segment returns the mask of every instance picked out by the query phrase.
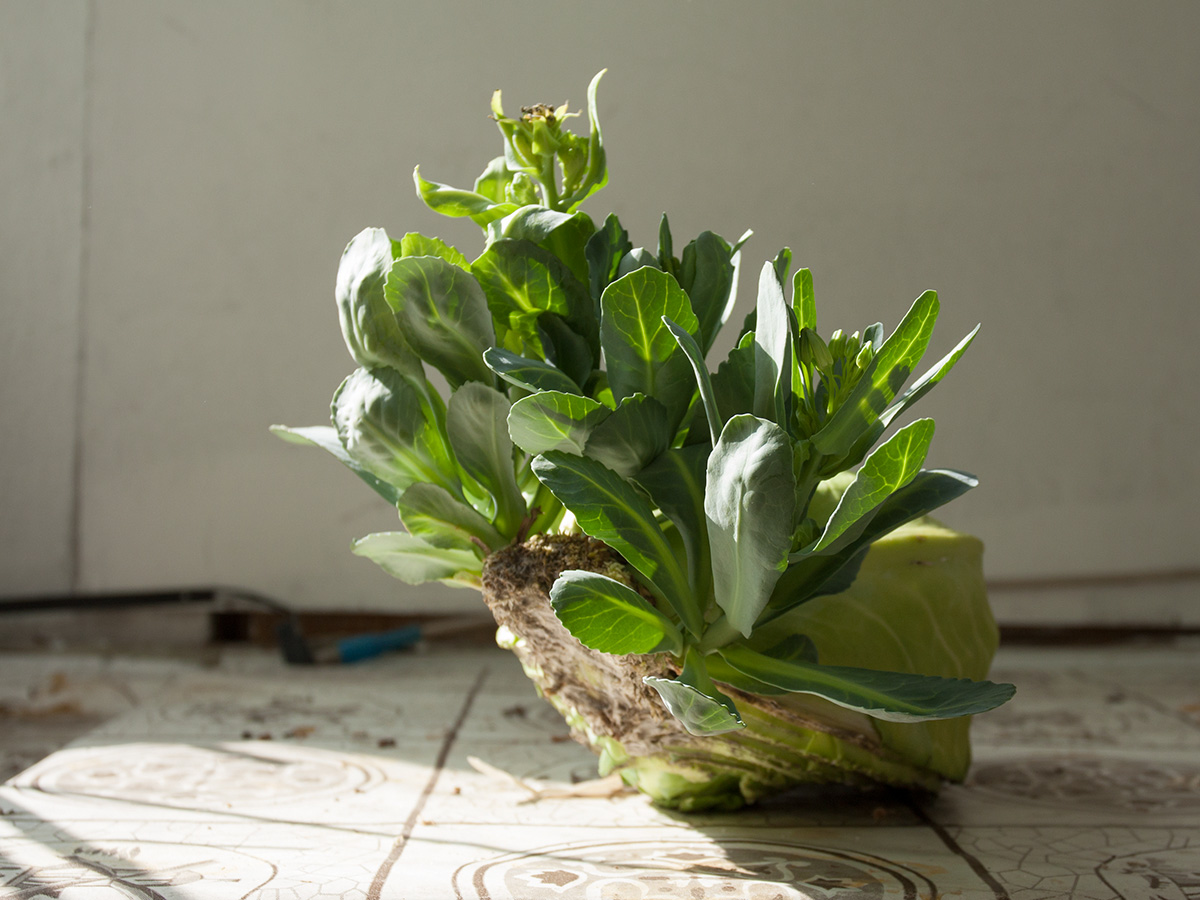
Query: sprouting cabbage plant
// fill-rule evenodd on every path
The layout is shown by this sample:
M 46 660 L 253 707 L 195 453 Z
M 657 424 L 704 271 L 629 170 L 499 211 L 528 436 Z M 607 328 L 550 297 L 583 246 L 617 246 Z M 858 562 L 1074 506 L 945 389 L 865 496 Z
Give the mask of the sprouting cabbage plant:
M 396 240 L 374 227 L 350 241 L 337 272 L 336 297 L 344 339 L 359 368 L 336 390 L 330 426 L 274 429 L 282 438 L 327 449 L 397 509 L 404 530 L 366 536 L 353 548 L 402 580 L 476 586 L 491 554 L 541 533 L 582 532 L 621 555 L 629 576 L 578 569 L 561 572 L 548 597 L 560 622 L 585 646 L 606 654 L 664 655 L 666 674 L 644 678 L 693 736 L 741 730 L 745 722 L 729 688 L 755 696 L 812 695 L 883 721 L 914 722 L 967 716 L 999 706 L 1013 694 L 1011 685 L 823 663 L 811 635 L 777 627 L 803 605 L 849 589 L 872 543 L 967 492 L 977 481 L 961 471 L 922 468 L 935 426 L 927 417 L 892 426 L 952 369 L 974 338 L 975 330 L 914 381 L 939 313 L 936 293 L 923 292 L 888 335 L 882 324 L 820 337 L 811 270 L 792 267 L 787 248 L 761 267 L 755 308 L 714 370 L 706 362 L 735 304 L 742 244 L 705 231 L 678 251 L 664 214 L 655 250 L 635 246 L 613 214 L 598 225 L 579 206 L 608 182 L 606 154 L 596 107 L 597 75 L 588 89 L 588 135 L 572 134 L 567 106 L 537 105 L 509 118 L 496 91 L 491 107 L 504 147 L 467 191 L 428 181 L 414 171 L 417 193 L 436 213 L 469 218 L 483 229 L 483 251 L 473 258 L 435 238 L 411 232 Z M 447 398 L 428 380 L 433 368 L 450 388 Z

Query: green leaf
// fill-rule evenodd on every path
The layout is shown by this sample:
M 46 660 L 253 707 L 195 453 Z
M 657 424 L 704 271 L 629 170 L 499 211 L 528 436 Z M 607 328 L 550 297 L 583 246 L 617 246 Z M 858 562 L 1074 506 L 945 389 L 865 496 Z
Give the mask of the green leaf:
M 893 333 L 878 351 L 850 395 L 812 439 L 813 444 L 822 455 L 837 458 L 842 457 L 856 445 L 862 435 L 870 431 L 877 423 L 880 415 L 895 396 L 924 353 L 937 318 L 939 309 L 936 292 L 926 291 L 914 303 Z M 850 460 L 845 465 L 851 465 L 858 460 Z
M 606 154 L 599 120 L 596 93 L 599 82 L 608 69 L 603 69 L 594 76 L 588 87 L 588 114 L 590 129 L 588 144 L 588 162 L 581 185 L 568 197 L 564 198 L 563 203 L 570 211 L 608 184 L 608 173 L 606 163 Z
M 598 338 L 593 305 L 583 286 L 564 263 L 548 251 L 527 240 L 503 240 L 493 243 L 472 265 L 472 271 L 481 285 L 496 325 L 498 342 L 506 349 L 526 355 L 545 355 L 538 329 L 538 319 L 547 312 L 559 315 L 588 342 L 593 358 L 598 358 Z
M 660 220 L 657 258 L 661 269 L 675 276 L 676 261 L 673 255 L 673 242 L 667 214 L 664 212 Z
M 704 231 L 684 248 L 681 263 L 681 284 L 687 293 L 699 323 L 699 344 L 706 355 L 711 348 L 717 335 L 731 313 L 736 299 L 738 271 L 736 251 L 721 237 L 710 231 Z
M 620 401 L 616 410 L 596 425 L 585 443 L 584 455 L 600 462 L 626 479 L 637 473 L 668 448 L 672 436 L 669 431 L 667 410 L 657 401 L 642 394 L 635 394 Z
M 1012 685 L 882 671 L 852 667 L 828 666 L 794 660 L 790 661 L 777 660 L 742 647 L 730 646 L 717 651 L 730 666 L 751 677 L 791 692 L 811 694 L 825 698 L 840 706 L 891 722 L 914 722 L 952 718 L 980 713 L 996 707 L 1010 699 L 1015 690 Z
M 877 349 L 884 343 L 883 326 L 881 322 L 877 322 L 863 330 L 862 339 L 863 344 L 869 343 Z
M 800 329 L 807 328 L 815 332 L 817 320 L 812 272 L 807 268 L 799 268 L 793 276 L 793 308 Z
M 975 477 L 957 470 L 922 470 L 908 484 L 886 498 L 859 535 L 842 547 L 819 554 L 796 554 L 792 563 L 776 585 L 766 614 L 760 618 L 760 625 L 816 597 L 840 593 L 851 586 L 871 544 L 909 522 L 927 514 L 967 492 L 978 484 Z
M 715 445 L 725 421 L 720 414 L 710 376 L 701 351 L 694 338 L 683 327 L 664 315 L 663 321 L 686 356 L 692 368 L 699 390 L 708 424 L 712 444 Z
M 670 275 L 652 268 L 641 268 L 611 283 L 602 296 L 601 336 L 610 386 L 617 401 L 639 392 L 654 398 L 668 408 L 672 433 L 682 420 L 695 389 L 690 363 L 663 320 L 665 315 L 691 333 L 696 333 L 698 322 L 685 292 Z
M 549 451 L 534 459 L 532 467 L 536 476 L 575 517 L 578 524 L 586 534 L 607 544 L 619 553 L 642 575 L 653 592 L 667 602 L 690 632 L 698 635 L 703 626 L 700 600 L 691 594 L 686 578 L 664 533 L 655 520 L 654 512 L 642 495 L 624 479 L 597 461 L 557 451 Z
M 745 727 L 732 700 L 718 690 L 705 670 L 705 662 L 693 649 L 689 649 L 684 668 L 678 679 L 668 679 L 651 676 L 644 677 L 642 681 L 657 691 L 669 710 L 691 734 L 702 736 L 720 734 Z
M 368 535 L 356 541 L 352 547 L 354 553 L 372 560 L 393 576 L 410 584 L 438 581 L 455 586 L 479 586 L 481 562 L 476 553 L 470 550 L 436 547 L 420 538 L 404 532 L 383 532 Z
M 398 252 L 394 254 L 399 258 L 413 256 L 431 256 L 440 258 L 464 270 L 469 272 L 469 264 L 465 256 L 457 249 L 444 243 L 441 239 L 434 237 L 428 237 L 419 233 L 411 232 L 405 234 L 399 243 Z
M 919 472 L 907 485 L 890 496 L 873 519 L 870 527 L 875 539 L 958 498 L 979 484 L 974 475 L 961 471 L 945 469 L 931 469 Z
M 632 248 L 627 231 L 623 228 L 615 215 L 610 214 L 606 219 L 602 228 L 589 239 L 585 249 L 589 275 L 588 282 L 597 321 L 600 317 L 600 298 L 605 288 L 616 278 L 620 261 Z
M 926 418 L 917 420 L 901 429 L 868 456 L 839 502 L 819 539 L 807 552 L 819 553 L 831 547 L 857 523 L 874 510 L 891 494 L 908 484 L 921 469 L 934 433 L 934 420 Z
M 453 497 L 441 487 L 426 483 L 416 483 L 406 489 L 396 502 L 402 524 L 412 534 L 438 547 L 465 547 L 471 545 L 471 538 L 476 538 L 492 550 L 498 550 L 509 542 L 489 521 L 471 506 Z
M 484 361 L 493 372 L 511 384 L 532 392 L 543 391 L 553 391 L 580 394 L 580 390 L 573 380 L 556 367 L 540 360 L 526 358 L 502 349 L 493 347 L 484 352 Z
M 705 662 L 709 675 L 714 681 L 729 685 L 745 692 L 765 696 L 777 696 L 787 694 L 786 690 L 774 686 L 750 677 L 732 667 L 717 654 L 710 654 L 705 657 Z
M 527 453 L 535 455 L 552 450 L 559 450 L 582 456 L 589 437 L 597 425 L 612 413 L 596 400 L 573 393 L 543 391 L 523 398 L 514 403 L 508 417 L 508 431 L 513 442 Z
M 399 501 L 400 491 L 396 487 L 377 477 L 349 456 L 338 438 L 336 430 L 330 426 L 310 426 L 293 428 L 281 425 L 271 425 L 270 431 L 287 442 L 293 444 L 318 447 L 327 451 L 353 472 L 377 493 L 394 506 Z
M 507 168 L 505 157 L 502 155 L 491 159 L 484 171 L 476 180 L 474 186 L 474 192 L 497 204 L 503 204 L 506 200 L 506 189 L 512 182 L 514 173 Z
M 777 282 L 781 285 L 787 281 L 792 261 L 793 254 L 790 248 L 783 247 L 772 262 L 772 267 L 775 273 Z
M 528 240 L 552 254 L 567 266 L 582 285 L 588 282 L 588 267 L 584 249 L 596 230 L 592 221 L 584 212 L 566 214 L 535 205 L 523 207 L 497 223 L 496 236 L 501 239 Z
M 591 345 L 590 340 L 579 333 L 560 316 L 553 313 L 543 313 L 537 320 L 537 331 L 548 362 L 563 372 L 580 388 L 587 384 L 593 372 L 593 364 L 597 361 L 598 351 Z
M 978 325 L 955 346 L 952 351 L 940 360 L 907 389 L 898 401 L 880 416 L 880 423 L 885 428 L 899 415 L 905 411 L 937 384 L 952 369 L 968 348 L 979 331 L 980 326 Z
M 788 309 L 784 299 L 782 286 L 771 263 L 765 263 L 760 275 L 755 336 L 755 377 L 754 414 L 760 418 L 767 419 L 786 426 L 787 420 L 786 403 L 791 394 L 793 337 Z
M 740 719 L 732 702 L 727 696 L 714 689 L 716 696 L 710 695 L 682 681 L 645 675 L 643 681 L 658 693 L 669 711 L 683 724 L 689 733 L 699 736 L 712 736 L 745 728 L 745 723 Z
M 453 188 L 447 185 L 431 182 L 422 178 L 417 167 L 413 174 L 418 196 L 432 210 L 440 214 L 452 217 L 469 217 L 478 225 L 482 227 L 515 211 L 519 207 L 511 203 L 499 203 L 482 194 Z
M 575 212 L 563 223 L 552 230 L 539 244 L 565 263 L 581 285 L 588 285 L 589 273 L 585 251 L 587 243 L 596 230 L 594 223 L 585 213 Z M 594 304 L 591 315 L 595 318 Z
M 820 596 L 841 593 L 852 585 L 869 548 L 868 542 L 857 539 L 838 552 L 826 555 L 811 554 L 801 557 L 791 564 L 776 584 L 767 608 L 758 620 L 759 627 L 807 601 Z
M 623 277 L 640 268 L 647 267 L 661 271 L 663 270 L 655 254 L 643 247 L 637 247 L 626 253 L 619 263 L 617 272 L 618 278 Z
M 885 409 L 875 424 L 862 435 L 848 454 L 847 458 L 851 464 L 865 455 L 894 420 L 922 397 L 948 373 L 961 357 L 973 340 L 979 329 L 978 324 L 953 350 L 926 372 L 906 390 L 897 402 Z
M 752 335 L 756 327 L 757 313 L 756 309 L 751 309 L 745 316 L 738 335 L 737 344 L 739 347 L 746 337 Z
M 832 596 L 817 597 L 765 626 L 761 619 L 756 634 L 802 633 L 811 637 L 818 647 L 822 664 L 980 680 L 985 678 L 999 638 L 988 604 L 982 571 L 982 545 L 977 539 L 950 531 L 926 518 L 909 523 L 873 543 L 851 588 Z M 912 724 L 875 722 L 884 745 L 928 762 L 927 766 L 952 778 L 963 778 L 969 760 L 968 719 Z
M 509 437 L 507 423 L 510 407 L 506 398 L 499 392 L 479 382 L 468 382 L 453 393 L 447 406 L 446 421 L 447 433 L 459 465 L 490 494 L 495 502 L 495 525 L 502 534 L 511 536 L 515 534 L 526 512 L 524 499 L 516 482 L 512 443 Z
M 524 172 L 516 172 L 511 182 L 505 188 L 505 200 L 520 207 L 540 203 L 540 197 L 538 189 L 533 179 Z M 486 227 L 490 229 L 496 222 L 492 222 Z
M 688 559 L 689 580 L 694 595 L 700 598 L 709 598 L 712 591 L 712 573 L 704 504 L 705 477 L 709 448 L 704 446 L 690 446 L 667 450 L 633 478 L 649 496 L 651 500 L 675 525 L 683 541 Z
M 817 648 L 811 639 L 802 634 L 789 634 L 780 639 L 773 637 L 767 641 L 748 641 L 749 648 L 774 659 L 786 661 L 796 660 L 812 663 L 818 662 Z M 709 675 L 716 680 L 748 692 L 766 696 L 786 694 L 787 690 L 751 677 L 732 667 L 718 654 L 709 654 L 704 658 Z
M 332 415 L 339 439 L 351 458 L 376 477 L 402 490 L 415 482 L 425 481 L 439 484 L 456 496 L 461 489 L 453 459 L 445 438 L 439 410 L 431 405 L 430 396 L 424 395 L 399 373 L 392 369 L 358 369 L 339 386 L 332 403 Z
M 420 360 L 406 342 L 394 313 L 384 298 L 384 282 L 393 263 L 393 243 L 383 229 L 368 228 L 352 239 L 345 249 L 338 269 L 335 292 L 343 338 L 351 355 L 360 366 L 371 368 L 385 366 L 393 368 L 412 378 L 424 380 L 424 373 Z
M 407 342 L 421 358 L 439 370 L 453 387 L 472 380 L 490 382 L 494 378 L 481 357 L 483 352 L 495 342 L 491 319 L 483 293 L 474 278 L 468 273 L 440 257 L 407 257 L 394 261 L 385 283 L 384 294 L 396 316 Z
M 661 650 L 680 652 L 682 639 L 677 627 L 635 591 L 614 579 L 589 571 L 569 570 L 559 575 L 550 592 L 551 603 L 557 617 L 572 635 L 589 648 L 611 654 L 645 654 Z
M 802 634 L 790 634 L 778 639 L 774 638 L 764 641 L 748 642 L 749 649 L 765 654 L 773 659 L 785 662 L 802 662 L 814 664 L 818 662 L 818 650 L 811 638 Z
M 708 461 L 705 502 L 716 601 L 733 627 L 748 637 L 786 564 L 794 527 L 795 483 L 792 467 L 792 446 L 787 434 L 776 424 L 743 414 L 728 421 Z
M 719 410 L 725 415 L 730 417 L 745 413 L 752 413 L 754 406 L 755 380 L 755 336 L 752 330 L 744 335 L 738 345 L 731 350 L 726 360 L 719 365 L 717 371 L 711 375 L 715 401 Z

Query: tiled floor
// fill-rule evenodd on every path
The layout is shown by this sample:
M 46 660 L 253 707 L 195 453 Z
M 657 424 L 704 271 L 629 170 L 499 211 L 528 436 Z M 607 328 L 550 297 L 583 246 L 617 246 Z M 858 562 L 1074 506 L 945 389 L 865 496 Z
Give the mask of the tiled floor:
M 0 787 L 0 898 L 271 898 L 405 898 L 409 900 L 579 900 L 924 898 L 1200 900 L 1200 644 L 1180 643 L 1170 647 L 1006 650 L 993 676 L 1018 683 L 1017 699 L 975 722 L 976 764 L 966 785 L 947 787 L 935 801 L 892 794 L 810 791 L 743 813 L 684 817 L 657 811 L 637 795 L 530 799 L 530 789 L 502 775 L 476 771 L 471 756 L 540 788 L 592 779 L 595 758 L 567 739 L 560 719 L 534 695 L 511 656 L 497 649 L 398 655 L 355 668 L 287 669 L 266 655 L 227 655 L 216 668 L 187 663 L 46 656 L 0 655 L 0 770 L 12 774 L 44 753 L 50 754 Z

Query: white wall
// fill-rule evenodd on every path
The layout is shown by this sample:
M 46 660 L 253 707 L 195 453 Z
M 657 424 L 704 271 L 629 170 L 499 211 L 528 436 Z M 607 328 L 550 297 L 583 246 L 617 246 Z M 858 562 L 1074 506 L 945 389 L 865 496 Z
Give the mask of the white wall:
M 824 331 L 883 320 L 890 328 L 922 289 L 938 288 L 944 311 L 931 360 L 980 320 L 984 330 L 958 370 L 921 405 L 940 422 L 931 462 L 978 472 L 984 485 L 944 515 L 987 541 L 989 575 L 1004 578 L 1175 570 L 1200 566 L 1194 514 L 1200 495 L 1194 341 L 1200 295 L 1200 113 L 1200 5 L 1187 2 L 819 3 L 611 2 L 141 3 L 14 0 L 0 6 L 0 187 L 0 405 L 6 424 L 0 446 L 0 593 L 69 587 L 90 590 L 217 582 L 254 589 L 312 606 L 474 608 L 474 596 L 441 588 L 409 589 L 347 552 L 353 536 L 395 526 L 393 513 L 332 460 L 278 443 L 265 426 L 324 422 L 331 391 L 352 366 L 339 337 L 330 290 L 342 245 L 365 225 L 442 234 L 474 255 L 478 230 L 425 211 L 410 188 L 413 164 L 432 179 L 466 186 L 500 146 L 486 117 L 491 89 L 502 86 L 509 107 L 539 101 L 582 103 L 590 75 L 607 65 L 600 99 L 613 183 L 587 206 L 596 217 L 616 210 L 639 243 L 653 244 L 659 213 L 670 211 L 678 242 L 706 227 L 732 237 L 754 227 L 745 255 L 750 275 L 784 243 L 814 272 Z
M 0 593 L 62 592 L 70 589 L 73 578 L 76 446 L 79 378 L 84 144 L 86 8 L 84 3 L 29 3 L 0 3 L 0 422 Z

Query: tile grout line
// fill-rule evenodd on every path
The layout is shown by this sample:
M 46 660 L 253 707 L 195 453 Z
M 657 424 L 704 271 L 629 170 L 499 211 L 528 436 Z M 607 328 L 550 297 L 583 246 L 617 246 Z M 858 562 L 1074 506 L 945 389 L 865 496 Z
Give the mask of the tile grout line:
M 964 850 L 945 828 L 935 821 L 913 800 L 906 798 L 903 802 L 922 822 L 932 830 L 949 850 L 964 860 L 982 881 L 992 890 L 996 900 L 1010 900 L 1008 892 L 978 858 Z
M 483 684 L 489 669 L 485 666 L 480 672 L 468 693 L 457 717 L 446 737 L 436 759 L 432 773 L 404 824 L 401 834 L 397 839 L 387 857 L 379 867 L 367 893 L 367 900 L 380 900 L 383 888 L 392 869 L 402 854 L 414 830 L 420 815 L 433 791 L 448 758 L 450 751 Z
M 1158 712 L 1183 724 L 1190 729 L 1200 729 L 1200 722 L 1194 719 L 1181 711 L 1162 702 L 1152 695 L 1139 690 L 1130 690 L 1126 688 L 1118 681 L 1111 681 L 1106 678 L 1100 678 L 1101 683 L 1105 684 L 1115 691 L 1122 693 L 1139 701 Z M 1086 677 L 1084 673 L 1073 668 L 1068 670 L 1072 676 L 1082 679 Z
M 1130 691 L 1129 695 L 1140 700 L 1153 709 L 1187 726 L 1191 729 L 1200 729 L 1200 722 L 1194 719 L 1186 714 L 1163 703 L 1153 696 L 1137 691 Z

